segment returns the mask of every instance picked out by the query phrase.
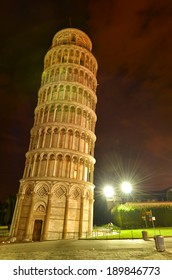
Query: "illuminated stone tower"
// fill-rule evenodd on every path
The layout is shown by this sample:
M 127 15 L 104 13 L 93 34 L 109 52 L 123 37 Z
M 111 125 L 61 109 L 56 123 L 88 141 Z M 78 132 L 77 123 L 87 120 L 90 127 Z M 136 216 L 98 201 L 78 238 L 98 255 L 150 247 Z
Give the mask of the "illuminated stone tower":
M 95 132 L 96 116 L 95 111 L 97 100 L 96 93 L 97 79 L 96 81 L 97 62 L 92 53 L 92 44 L 88 36 L 83 32 L 77 29 L 71 28 L 67 28 L 56 33 L 53 39 L 51 47 L 45 55 L 41 86 L 38 93 L 38 102 L 35 110 L 34 119 L 34 123 L 31 133 L 29 149 L 26 155 L 26 160 L 23 178 L 20 181 L 20 186 L 17 198 L 16 206 L 11 227 L 11 237 L 15 237 L 19 240 L 49 240 L 67 238 L 79 238 L 90 234 L 92 230 L 93 214 L 94 189 L 93 178 L 95 160 L 94 157 L 94 148 L 96 139 Z

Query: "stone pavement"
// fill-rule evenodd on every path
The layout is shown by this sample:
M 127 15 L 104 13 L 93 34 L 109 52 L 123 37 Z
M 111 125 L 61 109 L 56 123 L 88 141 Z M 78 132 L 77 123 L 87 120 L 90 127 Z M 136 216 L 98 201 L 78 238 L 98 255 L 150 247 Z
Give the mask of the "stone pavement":
M 157 252 L 155 245 L 155 241 L 151 238 L 148 242 L 141 239 L 125 240 L 66 240 L 46 241 L 40 242 L 18 243 L 0 243 L 0 260 L 172 260 L 172 238 L 164 238 L 164 242 L 166 248 L 164 252 Z

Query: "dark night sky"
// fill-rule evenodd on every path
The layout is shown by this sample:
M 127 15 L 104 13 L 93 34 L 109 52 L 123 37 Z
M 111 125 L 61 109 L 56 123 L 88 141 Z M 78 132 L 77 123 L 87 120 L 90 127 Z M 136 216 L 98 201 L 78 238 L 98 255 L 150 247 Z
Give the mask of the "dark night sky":
M 96 133 L 97 137 L 95 153 L 96 160 L 95 171 L 95 183 L 99 188 L 109 181 L 115 185 L 122 179 L 130 179 L 138 190 L 143 191 L 150 189 L 159 190 L 172 186 L 172 77 L 172 0 L 162 0 L 97 0 L 82 0 L 74 1 L 60 0 L 10 1 L 1 3 L 0 16 L 1 39 L 0 50 L 0 97 L 1 103 L 0 118 L 1 122 L 0 145 L 0 201 L 10 194 L 16 194 L 19 186 L 19 181 L 22 177 L 26 153 L 28 149 L 30 133 L 33 123 L 34 111 L 37 101 L 37 94 L 40 84 L 44 56 L 51 45 L 52 39 L 56 32 L 63 28 L 69 27 L 70 17 L 72 27 L 81 29 L 87 33 L 93 42 L 93 52 L 99 64 L 97 96 L 98 96 Z

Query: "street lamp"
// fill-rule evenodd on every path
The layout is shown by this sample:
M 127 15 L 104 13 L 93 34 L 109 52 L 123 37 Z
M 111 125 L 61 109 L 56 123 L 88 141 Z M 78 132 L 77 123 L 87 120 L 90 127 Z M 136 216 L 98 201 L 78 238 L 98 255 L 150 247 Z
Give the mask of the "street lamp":
M 126 194 L 127 194 L 131 193 L 132 189 L 132 186 L 130 182 L 126 181 L 124 181 L 123 183 L 122 181 L 121 188 L 122 192 Z
M 123 181 L 121 184 L 121 195 L 123 203 L 126 203 L 129 197 L 128 197 L 132 191 L 132 186 L 130 182 L 128 181 Z
M 105 194 L 106 199 L 111 200 L 113 200 L 115 192 L 114 191 L 113 187 L 108 185 L 109 186 L 106 186 L 103 190 L 104 196 Z
M 107 208 L 109 212 L 111 210 L 114 205 L 114 200 L 115 192 L 113 187 L 109 185 L 108 185 L 104 187 L 103 192 L 104 195 L 106 199 L 107 204 Z
M 129 195 L 132 191 L 132 187 L 131 183 L 127 181 L 123 181 L 121 184 L 121 191 L 119 190 L 119 186 L 116 190 L 116 193 L 112 186 L 108 185 L 104 187 L 103 192 L 106 198 L 107 202 L 112 202 L 108 204 L 108 208 L 113 206 L 114 203 L 121 203 L 126 200 L 128 194 Z
M 114 205 L 118 205 L 127 201 L 127 196 L 131 193 L 132 189 L 132 187 L 131 183 L 127 181 L 123 181 L 120 186 L 121 188 L 121 190 L 119 189 L 119 185 L 114 191 L 114 188 L 113 187 L 109 185 L 104 187 L 103 192 L 106 198 L 107 206 L 109 212 L 113 207 Z M 110 218 L 111 215 L 109 215 Z M 110 214 L 110 212 L 108 213 Z

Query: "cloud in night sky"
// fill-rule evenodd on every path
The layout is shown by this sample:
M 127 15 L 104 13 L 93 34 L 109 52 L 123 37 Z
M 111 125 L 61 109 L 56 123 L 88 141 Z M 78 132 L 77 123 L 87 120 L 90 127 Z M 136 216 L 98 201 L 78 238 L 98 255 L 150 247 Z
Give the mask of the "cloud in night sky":
M 1 163 L 0 198 L 8 194 L 17 192 L 19 185 L 18 181 L 22 176 L 25 158 L 29 143 L 29 132 L 33 124 L 33 115 L 37 100 L 37 94 L 40 84 L 41 75 L 43 68 L 43 58 L 51 44 L 54 34 L 62 28 L 69 27 L 70 21 L 72 26 L 83 30 L 89 35 L 93 43 L 93 52 L 99 64 L 97 96 L 98 94 L 97 115 L 98 119 L 96 129 L 97 139 L 95 153 L 96 160 L 95 171 L 95 180 L 104 171 L 108 176 L 113 177 L 113 169 L 118 157 L 122 163 L 129 162 L 134 165 L 138 162 L 138 172 L 150 175 L 151 179 L 141 183 L 140 188 L 162 189 L 168 187 L 172 184 L 171 168 L 172 162 L 172 81 L 171 77 L 172 69 L 172 2 L 167 0 L 129 0 L 61 1 L 18 1 L 4 2 L 0 14 L 1 38 L 0 57 L 1 135 L 0 139 Z

